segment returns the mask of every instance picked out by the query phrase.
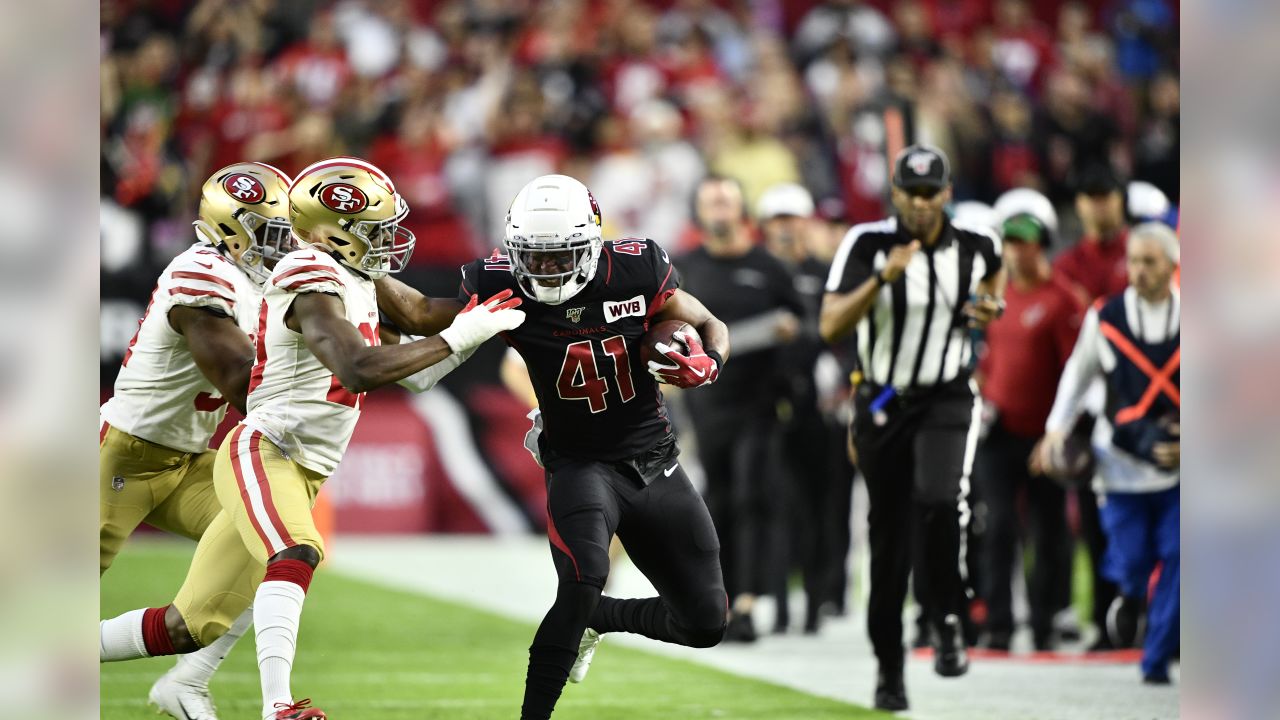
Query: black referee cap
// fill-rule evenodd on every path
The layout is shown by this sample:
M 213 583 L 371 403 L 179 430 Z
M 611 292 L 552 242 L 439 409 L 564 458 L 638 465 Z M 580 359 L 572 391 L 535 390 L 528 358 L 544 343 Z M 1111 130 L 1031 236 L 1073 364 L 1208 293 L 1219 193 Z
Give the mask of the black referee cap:
M 901 150 L 894 162 L 894 170 L 893 181 L 896 186 L 905 189 L 924 187 L 939 189 L 947 187 L 951 183 L 949 163 L 945 153 L 935 147 L 916 143 Z

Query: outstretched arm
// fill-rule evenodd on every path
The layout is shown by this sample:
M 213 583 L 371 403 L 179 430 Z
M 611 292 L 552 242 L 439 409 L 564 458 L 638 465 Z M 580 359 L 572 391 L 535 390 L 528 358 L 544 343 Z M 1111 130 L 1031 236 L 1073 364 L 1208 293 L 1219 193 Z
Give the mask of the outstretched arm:
M 440 362 L 452 353 L 451 347 L 437 335 L 411 343 L 388 346 L 369 347 L 358 329 L 345 317 L 343 301 L 334 295 L 323 293 L 308 293 L 295 297 L 286 319 L 289 327 L 301 333 L 308 348 L 324 366 L 331 370 L 345 388 L 354 393 L 362 393 L 397 381 Z
M 425 336 L 436 335 L 451 324 L 464 305 L 453 298 L 430 298 L 415 289 L 392 277 L 385 277 L 375 281 L 379 309 L 397 327 L 410 334 Z

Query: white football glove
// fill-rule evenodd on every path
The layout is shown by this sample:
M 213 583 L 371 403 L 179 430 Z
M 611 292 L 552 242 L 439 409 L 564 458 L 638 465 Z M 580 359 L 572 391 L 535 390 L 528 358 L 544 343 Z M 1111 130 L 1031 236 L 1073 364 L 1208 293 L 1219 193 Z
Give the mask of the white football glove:
M 478 304 L 476 295 L 472 295 L 470 301 L 456 317 L 451 325 L 438 334 L 456 354 L 474 349 L 498 333 L 516 328 L 525 320 L 525 313 L 515 308 L 521 304 L 521 298 L 512 298 L 513 290 L 507 289 Z

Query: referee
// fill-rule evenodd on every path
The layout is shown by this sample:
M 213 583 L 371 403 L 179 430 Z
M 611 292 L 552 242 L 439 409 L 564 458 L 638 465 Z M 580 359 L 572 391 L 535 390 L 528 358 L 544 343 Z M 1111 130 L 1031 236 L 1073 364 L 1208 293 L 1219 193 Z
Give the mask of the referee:
M 894 161 L 892 199 L 896 214 L 882 221 L 854 226 L 844 238 L 832 264 L 821 311 L 820 330 L 827 342 L 836 342 L 856 329 L 863 380 L 855 391 L 854 441 L 868 488 L 871 565 L 868 628 L 879 666 L 874 706 L 890 711 L 908 708 L 904 682 L 903 609 L 911 567 L 916 566 L 917 594 L 935 634 L 935 672 L 946 677 L 962 676 L 969 668 L 960 619 L 965 603 L 962 536 L 968 513 L 965 498 L 977 438 L 979 410 L 969 378 L 969 327 L 983 328 L 1002 312 L 1004 279 L 999 240 L 989 229 L 955 224 L 944 213 L 952 195 L 948 160 L 938 148 L 915 144 L 903 150 Z

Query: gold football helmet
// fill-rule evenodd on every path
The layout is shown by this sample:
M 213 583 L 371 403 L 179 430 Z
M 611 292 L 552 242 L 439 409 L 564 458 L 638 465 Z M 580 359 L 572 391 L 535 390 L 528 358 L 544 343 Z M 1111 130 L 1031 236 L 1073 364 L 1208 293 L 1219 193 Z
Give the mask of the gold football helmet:
M 292 180 L 277 168 L 263 163 L 248 162 L 230 165 L 215 172 L 203 185 L 197 219 L 193 223 L 197 236 L 216 247 L 224 248 L 236 264 L 259 286 L 266 281 L 275 262 L 294 248 L 287 215 L 288 188 Z
M 301 172 L 289 190 L 290 217 L 294 233 L 300 241 L 327 248 L 342 262 L 353 269 L 374 279 L 403 270 L 411 256 L 415 243 L 415 235 L 399 225 L 409 213 L 407 203 L 396 191 L 390 178 L 377 167 L 363 160 L 349 157 L 335 157 L 312 164 Z

